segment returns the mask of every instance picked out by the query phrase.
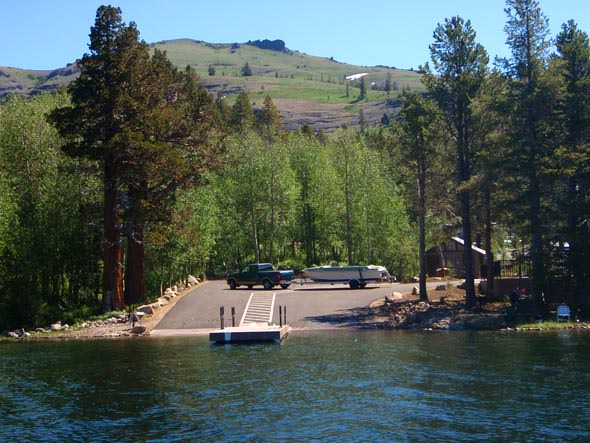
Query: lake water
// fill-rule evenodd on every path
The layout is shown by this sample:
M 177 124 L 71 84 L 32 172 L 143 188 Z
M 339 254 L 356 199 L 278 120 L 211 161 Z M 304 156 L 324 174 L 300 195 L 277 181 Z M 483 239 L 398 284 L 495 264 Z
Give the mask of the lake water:
M 211 346 L 205 338 L 146 338 L 110 341 L 80 341 L 9 343 L 0 345 L 0 442 L 368 442 L 545 441 L 590 441 L 590 335 L 567 332 L 553 333 L 495 333 L 317 332 L 293 334 L 280 345 Z

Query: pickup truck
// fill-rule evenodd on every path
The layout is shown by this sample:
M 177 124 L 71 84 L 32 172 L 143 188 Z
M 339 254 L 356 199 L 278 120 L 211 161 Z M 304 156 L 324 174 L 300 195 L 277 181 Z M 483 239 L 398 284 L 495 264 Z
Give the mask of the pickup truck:
M 284 290 L 290 285 L 294 277 L 294 272 L 291 270 L 283 271 L 279 271 L 274 268 L 272 264 L 268 263 L 257 263 L 246 266 L 242 271 L 228 274 L 227 281 L 230 289 L 234 289 L 242 285 L 246 285 L 249 289 L 256 285 L 263 285 L 265 289 L 270 290 L 276 285 L 280 285 Z

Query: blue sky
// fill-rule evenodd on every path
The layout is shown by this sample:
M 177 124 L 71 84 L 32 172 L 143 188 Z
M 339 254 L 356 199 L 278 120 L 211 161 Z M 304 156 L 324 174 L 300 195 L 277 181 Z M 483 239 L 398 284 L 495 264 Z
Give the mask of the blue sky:
M 417 67 L 429 59 L 428 46 L 431 42 L 434 28 L 447 17 L 458 15 L 470 19 L 478 35 L 478 41 L 485 46 L 491 57 L 508 55 L 503 30 L 505 22 L 505 0 L 367 0 L 363 1 L 301 0 L 227 0 L 223 2 L 195 0 L 112 0 L 110 4 L 121 7 L 125 21 L 135 20 L 144 40 L 151 42 L 176 38 L 190 38 L 218 43 L 243 42 L 252 39 L 283 39 L 289 48 L 354 64 L 370 66 L 380 64 L 404 68 Z M 54 69 L 73 61 L 87 51 L 88 35 L 98 6 L 110 2 L 90 0 L 1 0 L 2 22 L 0 26 L 0 65 L 32 69 Z M 549 19 L 553 36 L 559 31 L 561 24 L 571 18 L 575 19 L 583 30 L 590 32 L 590 5 L 587 0 L 540 0 L 541 8 Z

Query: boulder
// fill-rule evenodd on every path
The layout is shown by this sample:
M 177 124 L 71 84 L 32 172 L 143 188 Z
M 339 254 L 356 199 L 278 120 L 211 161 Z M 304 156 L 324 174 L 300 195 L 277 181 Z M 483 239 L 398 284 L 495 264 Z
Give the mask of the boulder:
M 9 331 L 6 336 L 10 338 L 19 338 L 20 336 L 17 332 L 13 331 Z
M 419 278 L 415 276 L 411 278 L 410 281 L 412 283 L 417 283 L 419 282 Z
M 450 329 L 450 325 L 451 321 L 450 318 L 443 318 L 433 323 L 432 324 L 432 329 L 446 330 Z
M 160 304 L 160 306 L 164 306 L 168 304 L 169 304 L 169 300 L 164 297 L 159 297 L 156 302 Z
M 436 291 L 442 291 L 447 289 L 446 285 L 444 284 L 440 285 L 437 285 L 435 288 Z
M 451 323 L 451 329 L 489 330 L 497 330 L 505 328 L 507 325 L 504 316 L 499 314 L 461 314 Z
M 35 332 L 41 333 L 45 333 L 48 331 L 45 328 L 39 327 L 35 329 Z
M 131 332 L 138 335 L 143 334 L 146 332 L 147 328 L 144 326 L 140 326 L 138 325 L 133 328 Z
M 64 324 L 62 327 L 62 330 L 67 330 L 71 327 L 67 324 Z
M 412 295 L 419 295 L 419 289 L 417 287 L 413 287 L 412 290 Z
M 198 284 L 199 283 L 197 278 L 191 275 L 189 275 L 187 279 L 189 285 L 193 286 Z
M 402 294 L 398 292 L 394 292 L 391 294 L 387 294 L 385 297 L 385 302 L 388 303 L 392 303 L 403 298 Z
M 150 305 L 144 305 L 137 308 L 138 315 L 140 314 L 138 313 L 143 313 L 145 315 L 150 315 L 154 314 L 154 308 Z
M 55 323 L 50 325 L 50 330 L 53 331 L 60 331 L 62 328 L 61 322 L 59 321 Z

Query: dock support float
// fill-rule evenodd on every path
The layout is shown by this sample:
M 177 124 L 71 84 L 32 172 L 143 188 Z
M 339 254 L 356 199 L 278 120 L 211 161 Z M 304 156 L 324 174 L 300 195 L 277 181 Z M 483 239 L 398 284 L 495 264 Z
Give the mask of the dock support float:
M 288 334 L 291 328 L 286 325 L 280 326 L 276 325 L 254 324 L 250 324 L 245 326 L 231 327 L 214 331 L 209 334 L 209 340 L 216 343 L 245 343 L 268 342 L 281 342 Z
M 252 302 L 254 294 L 251 294 L 249 301 L 239 326 L 235 327 L 235 307 L 231 306 L 231 327 L 225 327 L 225 316 L 224 306 L 220 307 L 220 329 L 209 333 L 209 340 L 216 343 L 243 343 L 266 342 L 281 342 L 288 334 L 291 328 L 286 323 L 286 306 L 279 306 L 279 325 L 272 324 L 273 311 L 274 305 L 274 293 L 272 299 Z M 247 311 L 250 307 L 252 312 Z

